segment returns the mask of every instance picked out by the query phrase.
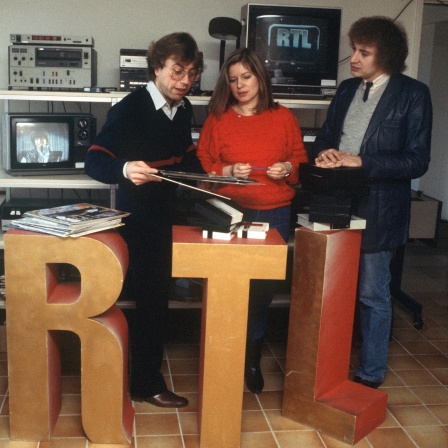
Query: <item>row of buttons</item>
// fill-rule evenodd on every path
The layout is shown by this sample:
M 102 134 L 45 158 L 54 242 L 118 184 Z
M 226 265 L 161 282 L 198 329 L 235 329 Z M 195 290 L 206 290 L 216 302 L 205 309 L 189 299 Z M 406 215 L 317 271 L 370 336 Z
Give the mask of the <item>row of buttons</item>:
M 62 85 L 66 84 L 71 85 L 75 85 L 77 80 L 71 79 L 65 82 L 61 79 L 56 78 L 60 74 L 57 72 L 51 72 L 51 79 L 43 78 L 41 83 L 39 78 L 30 78 L 29 81 L 26 79 L 15 79 L 14 82 L 18 82 L 25 83 L 29 82 L 30 84 L 55 85 Z M 24 76 L 23 71 L 14 71 L 12 76 L 18 76 L 21 78 Z M 67 76 L 70 76 L 70 71 L 67 69 Z M 43 72 L 42 76 L 46 76 L 46 72 Z

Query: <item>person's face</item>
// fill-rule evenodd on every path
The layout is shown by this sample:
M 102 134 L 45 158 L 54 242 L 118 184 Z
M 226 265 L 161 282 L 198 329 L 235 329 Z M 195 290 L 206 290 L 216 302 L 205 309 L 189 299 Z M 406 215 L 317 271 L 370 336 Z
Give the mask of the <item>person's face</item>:
M 351 65 L 351 72 L 354 77 L 362 78 L 367 81 L 372 81 L 382 74 L 384 71 L 376 64 L 377 48 L 378 47 L 359 44 L 354 43 L 352 47 L 352 51 L 350 63 Z
M 38 148 L 45 147 L 47 144 L 47 142 L 45 138 L 41 137 L 36 137 L 34 141 L 35 143 L 36 148 Z
M 239 105 L 254 107 L 258 104 L 259 98 L 259 92 L 260 88 L 258 79 L 251 71 L 240 62 L 229 66 L 229 80 L 231 92 L 234 97 L 237 101 Z
M 158 89 L 166 100 L 168 104 L 172 105 L 174 102 L 182 99 L 190 89 L 193 81 L 196 75 L 196 71 L 193 63 L 184 66 L 175 61 L 172 57 L 166 59 L 163 67 L 159 69 L 155 69 L 155 78 L 154 82 Z M 173 79 L 173 77 L 181 77 L 181 79 Z

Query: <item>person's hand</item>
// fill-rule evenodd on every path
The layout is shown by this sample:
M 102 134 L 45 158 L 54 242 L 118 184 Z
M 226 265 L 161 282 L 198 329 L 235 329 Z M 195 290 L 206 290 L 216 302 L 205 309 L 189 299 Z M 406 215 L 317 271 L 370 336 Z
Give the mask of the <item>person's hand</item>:
M 315 160 L 315 165 L 324 168 L 335 168 L 344 166 L 347 167 L 362 167 L 362 160 L 360 156 L 355 156 L 348 152 L 340 152 L 333 149 L 329 149 L 321 152 Z
M 318 166 L 327 167 L 337 166 L 341 166 L 342 155 L 339 151 L 333 148 L 332 148 L 321 151 L 318 156 L 315 160 L 315 164 Z
M 287 177 L 290 173 L 291 175 L 292 168 L 292 164 L 289 162 L 278 162 L 268 167 L 268 168 L 266 172 L 267 176 L 273 179 L 278 180 Z
M 158 170 L 154 168 L 151 168 L 148 164 L 143 161 L 131 161 L 126 166 L 126 174 L 128 179 L 136 185 L 141 185 L 148 182 L 153 181 L 159 182 L 163 180 L 161 179 L 150 175 L 153 174 L 157 174 Z
M 351 153 L 346 152 L 348 153 L 341 153 L 342 157 L 341 162 L 342 160 L 342 166 L 349 167 L 361 167 L 362 165 L 362 160 L 360 156 L 356 156 L 351 154 Z
M 323 168 L 337 168 L 342 166 L 342 162 L 343 161 L 339 160 L 335 162 L 329 160 L 325 161 L 319 161 L 317 157 L 315 160 L 316 167 L 317 166 Z
M 237 163 L 232 166 L 228 167 L 224 167 L 226 168 L 230 168 L 230 173 L 224 175 L 230 175 L 239 178 L 247 179 L 250 175 L 252 170 L 251 165 L 247 163 Z M 224 174 L 224 169 L 223 172 Z
M 198 181 L 197 183 L 197 187 L 204 190 L 212 192 L 215 192 L 219 187 L 218 183 L 214 182 L 209 182 L 204 180 L 202 181 Z M 214 171 L 210 173 L 208 174 L 210 175 L 216 175 L 216 172 Z

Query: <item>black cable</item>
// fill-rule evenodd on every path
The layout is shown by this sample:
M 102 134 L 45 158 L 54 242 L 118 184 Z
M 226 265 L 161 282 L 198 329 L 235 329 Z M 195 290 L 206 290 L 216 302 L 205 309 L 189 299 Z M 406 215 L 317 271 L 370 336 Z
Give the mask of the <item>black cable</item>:
M 409 1 L 403 8 L 399 13 L 393 20 L 394 21 L 396 21 L 402 14 L 407 8 L 414 0 L 409 0 Z

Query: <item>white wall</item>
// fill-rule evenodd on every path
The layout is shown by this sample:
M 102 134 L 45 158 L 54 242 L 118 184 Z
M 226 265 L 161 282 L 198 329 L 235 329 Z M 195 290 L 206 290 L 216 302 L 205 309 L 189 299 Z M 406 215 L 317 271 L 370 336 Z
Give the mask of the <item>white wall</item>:
M 98 56 L 97 85 L 118 87 L 119 79 L 119 52 L 121 48 L 131 48 L 146 49 L 149 43 L 165 34 L 176 31 L 188 31 L 195 37 L 204 56 L 206 69 L 202 77 L 201 88 L 205 90 L 213 90 L 218 72 L 220 41 L 208 35 L 208 26 L 211 19 L 220 15 L 241 20 L 241 8 L 248 0 L 164 0 L 131 0 L 127 2 L 115 0 L 0 0 L 0 49 L 0 90 L 8 86 L 8 47 L 10 43 L 10 33 L 19 34 L 80 35 L 93 37 Z M 405 26 L 408 34 L 411 51 L 408 61 L 408 74 L 415 77 L 417 73 L 423 0 L 415 0 L 406 7 L 408 0 L 314 0 L 262 0 L 257 3 L 310 6 L 341 7 L 342 13 L 340 52 L 339 81 L 350 76 L 349 61 L 350 50 L 346 34 L 352 22 L 364 15 L 384 14 L 394 18 L 400 15 L 399 19 Z M 321 126 L 326 114 L 325 110 L 294 110 L 301 127 Z M 102 125 L 107 110 L 94 103 L 91 111 L 98 119 L 98 125 Z M 202 123 L 206 115 L 206 108 L 195 108 L 196 123 Z M 14 102 L 14 110 L 36 110 L 36 103 L 30 105 Z M 228 41 L 226 47 L 227 54 L 235 49 L 235 41 Z M 61 104 L 54 104 L 55 111 L 60 111 Z M 66 103 L 65 107 L 70 109 L 73 105 Z M 41 109 L 47 104 L 38 104 Z
M 448 8 L 441 6 L 425 6 L 424 10 L 421 45 L 421 52 L 418 74 L 418 78 L 429 85 L 433 102 L 434 116 L 432 138 L 431 161 L 428 172 L 420 179 L 418 188 L 426 194 L 443 202 L 442 211 L 442 219 L 448 219 L 448 152 L 445 147 L 448 137 L 447 119 L 448 113 L 448 92 L 446 88 L 446 80 L 448 76 L 448 48 L 447 44 L 448 38 Z
M 240 19 L 241 6 L 248 2 L 243 0 L 157 0 L 75 0 L 0 0 L 0 88 L 6 88 L 8 83 L 8 65 L 7 48 L 10 43 L 9 37 L 10 33 L 25 33 L 75 35 L 92 36 L 95 40 L 95 48 L 98 54 L 98 86 L 117 86 L 119 79 L 119 48 L 147 48 L 150 41 L 155 40 L 165 34 L 176 31 L 188 31 L 195 37 L 200 48 L 204 53 L 207 68 L 204 74 L 201 87 L 206 90 L 213 90 L 218 71 L 219 61 L 219 40 L 210 37 L 208 33 L 208 24 L 213 17 L 224 16 Z M 409 0 L 316 0 L 267 0 L 253 3 L 277 3 L 287 5 L 342 7 L 342 32 L 340 60 L 350 55 L 346 34 L 351 23 L 361 16 L 381 14 L 395 18 L 406 5 Z M 416 77 L 423 0 L 414 0 L 405 10 L 399 20 L 404 24 L 409 35 L 411 53 L 408 59 L 408 73 Z M 350 76 L 348 60 L 340 65 L 340 80 Z M 229 40 L 226 50 L 230 51 L 235 48 L 235 43 Z

